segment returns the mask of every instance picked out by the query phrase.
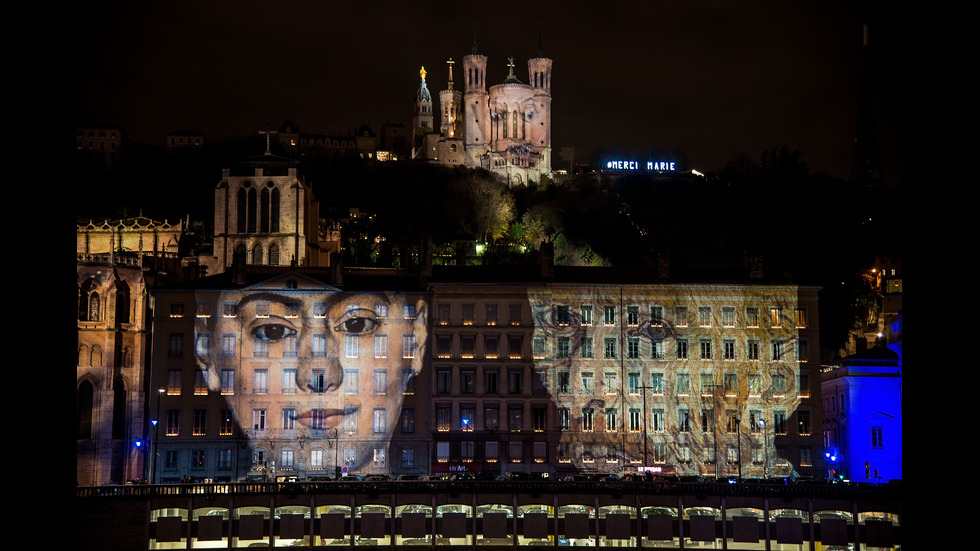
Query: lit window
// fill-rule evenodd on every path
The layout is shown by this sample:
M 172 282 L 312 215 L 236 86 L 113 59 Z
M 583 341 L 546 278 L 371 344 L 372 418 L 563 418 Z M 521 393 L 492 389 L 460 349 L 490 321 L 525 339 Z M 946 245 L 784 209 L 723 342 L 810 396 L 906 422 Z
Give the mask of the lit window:
M 181 395 L 181 387 L 182 371 L 178 369 L 172 369 L 168 371 L 168 378 L 167 395 Z
M 498 321 L 498 308 L 496 304 L 485 304 L 485 324 L 488 326 L 493 326 L 497 325 Z
M 436 427 L 438 431 L 442 432 L 451 431 L 451 407 L 436 407 Z
M 235 371 L 231 369 L 223 369 L 221 372 L 221 395 L 234 395 L 235 391 Z
M 416 354 L 417 347 L 416 346 L 416 336 L 413 334 L 407 334 L 403 335 L 402 342 L 402 350 L 403 358 L 407 359 L 414 358 Z
M 795 308 L 795 323 L 797 328 L 806 328 L 808 320 L 807 312 L 807 308 L 803 307 Z
M 769 319 L 771 327 L 780 327 L 782 323 L 781 320 L 782 315 L 781 312 L 781 308 L 777 307 L 771 307 L 769 310 Z
M 183 302 L 175 302 L 170 304 L 170 318 L 179 318 L 183 317 L 184 313 L 184 306 Z
M 523 428 L 523 406 L 520 406 L 508 408 L 508 427 L 511 432 L 520 432 Z
M 202 436 L 206 435 L 207 423 L 207 409 L 194 409 L 194 425 L 192 434 L 195 436 Z
M 197 318 L 210 318 L 211 314 L 211 302 L 199 302 L 197 305 Z
M 207 372 L 203 370 L 199 369 L 195 371 L 195 378 L 194 395 L 207 395 L 209 390 L 207 380 Z

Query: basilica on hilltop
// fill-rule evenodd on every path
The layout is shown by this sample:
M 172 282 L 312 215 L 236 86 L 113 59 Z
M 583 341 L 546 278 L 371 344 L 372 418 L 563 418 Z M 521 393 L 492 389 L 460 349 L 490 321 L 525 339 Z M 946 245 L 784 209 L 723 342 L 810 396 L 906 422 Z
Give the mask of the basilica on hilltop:
M 454 80 L 454 60 L 448 60 L 448 79 L 446 89 L 439 92 L 439 126 L 434 125 L 435 113 L 432 97 L 427 87 L 425 67 L 420 70 L 421 80 L 416 97 L 413 121 L 413 158 L 440 165 L 487 169 L 500 176 L 511 186 L 523 185 L 551 176 L 551 82 L 552 60 L 541 56 L 528 60 L 528 84 L 516 77 L 514 58 L 508 58 L 508 75 L 502 83 L 486 86 L 487 57 L 476 53 L 475 46 L 473 53 L 464 57 L 462 71 L 462 90 Z

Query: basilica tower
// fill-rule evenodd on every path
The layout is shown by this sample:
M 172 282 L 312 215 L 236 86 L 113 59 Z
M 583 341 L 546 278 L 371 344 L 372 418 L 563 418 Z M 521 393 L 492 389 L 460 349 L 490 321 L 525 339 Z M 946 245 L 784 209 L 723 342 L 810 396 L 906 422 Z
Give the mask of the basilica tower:
M 544 57 L 539 56 L 528 61 L 529 81 L 533 91 L 532 110 L 528 120 L 527 137 L 534 151 L 538 151 L 540 156 L 539 171 L 542 175 L 551 173 L 551 80 L 552 60 Z
M 490 168 L 486 155 L 489 151 L 490 120 L 489 111 L 489 96 L 487 92 L 485 79 L 487 62 L 487 57 L 476 53 L 476 46 L 471 54 L 464 57 L 464 65 L 465 92 L 463 97 L 465 124 L 465 165 L 470 168 Z
M 426 72 L 423 66 L 420 71 L 420 76 L 421 80 L 417 93 L 415 103 L 415 113 L 413 117 L 413 125 L 412 158 L 424 158 L 424 138 L 426 134 L 434 130 L 432 99 L 425 80 Z

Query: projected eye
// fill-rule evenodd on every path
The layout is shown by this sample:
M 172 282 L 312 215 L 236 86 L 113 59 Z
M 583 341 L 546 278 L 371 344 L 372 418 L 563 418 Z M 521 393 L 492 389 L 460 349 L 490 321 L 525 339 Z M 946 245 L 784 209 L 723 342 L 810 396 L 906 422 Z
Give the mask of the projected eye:
M 275 342 L 287 338 L 295 336 L 298 332 L 291 327 L 283 324 L 273 323 L 266 323 L 253 328 L 252 333 L 253 337 L 260 340 L 270 342 Z
M 355 309 L 346 312 L 340 322 L 334 329 L 339 332 L 346 332 L 359 334 L 372 332 L 380 326 L 380 322 L 372 310 L 364 309 Z

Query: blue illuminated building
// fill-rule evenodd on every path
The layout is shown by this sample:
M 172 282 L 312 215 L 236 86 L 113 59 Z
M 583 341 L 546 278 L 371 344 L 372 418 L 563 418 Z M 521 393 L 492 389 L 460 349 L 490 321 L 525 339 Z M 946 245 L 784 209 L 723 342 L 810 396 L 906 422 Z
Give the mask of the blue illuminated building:
M 825 463 L 829 476 L 860 482 L 885 482 L 902 477 L 902 377 L 899 354 L 882 347 L 848 357 L 824 369 L 821 383 L 824 417 L 823 422 L 825 453 Z

